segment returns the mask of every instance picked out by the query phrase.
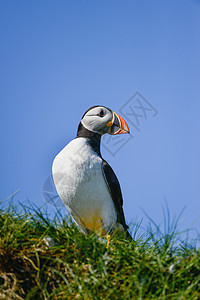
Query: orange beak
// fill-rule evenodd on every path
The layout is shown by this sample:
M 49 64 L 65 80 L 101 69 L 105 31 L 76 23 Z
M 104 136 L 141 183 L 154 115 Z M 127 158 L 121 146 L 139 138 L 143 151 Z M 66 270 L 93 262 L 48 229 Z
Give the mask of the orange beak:
M 108 122 L 107 126 L 111 128 L 110 129 L 108 133 L 112 135 L 128 133 L 130 133 L 129 127 L 128 126 L 126 122 L 122 117 L 117 114 L 118 113 L 113 112 L 113 117 L 112 121 Z

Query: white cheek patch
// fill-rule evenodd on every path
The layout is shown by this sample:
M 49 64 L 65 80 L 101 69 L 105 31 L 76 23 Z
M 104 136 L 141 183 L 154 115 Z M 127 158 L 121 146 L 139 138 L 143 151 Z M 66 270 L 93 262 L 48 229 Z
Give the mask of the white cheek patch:
M 91 120 L 87 122 L 83 119 L 84 120 L 81 120 L 82 125 L 87 129 L 90 131 L 97 133 L 99 132 L 96 130 L 95 129 L 95 123 L 94 125 L 95 122 Z
M 98 116 L 99 109 L 94 111 L 89 112 L 88 116 L 87 113 L 81 121 L 82 125 L 87 129 L 93 132 L 98 133 L 104 133 L 108 131 L 103 130 L 105 129 L 108 122 L 111 121 L 113 116 L 112 115 L 110 112 L 106 111 L 105 115 L 102 117 Z

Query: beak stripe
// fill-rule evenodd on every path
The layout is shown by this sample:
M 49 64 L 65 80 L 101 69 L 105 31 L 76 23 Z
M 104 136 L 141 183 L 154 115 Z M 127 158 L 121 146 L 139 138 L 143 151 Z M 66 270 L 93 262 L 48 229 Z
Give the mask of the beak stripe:
M 114 135 L 117 134 L 130 133 L 129 128 L 126 122 L 122 117 L 117 114 L 118 113 L 113 112 L 113 114 L 112 121 L 109 121 L 106 125 L 106 126 L 111 128 L 109 129 L 108 133 L 112 135 L 113 133 Z

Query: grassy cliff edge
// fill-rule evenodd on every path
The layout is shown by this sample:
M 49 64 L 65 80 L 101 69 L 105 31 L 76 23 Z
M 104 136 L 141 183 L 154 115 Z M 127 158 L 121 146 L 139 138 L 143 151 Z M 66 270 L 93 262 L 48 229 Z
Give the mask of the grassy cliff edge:
M 99 239 L 93 234 L 86 237 L 67 219 L 59 218 L 51 221 L 39 211 L 32 213 L 25 211 L 18 213 L 12 208 L 1 210 L 0 219 L 0 299 L 122 299 L 200 299 L 200 251 L 188 244 L 182 243 L 176 245 L 174 232 L 156 239 L 154 233 L 147 238 L 142 237 L 136 238 L 131 242 L 124 239 L 115 237 L 111 238 L 110 246 L 107 250 L 105 241 Z

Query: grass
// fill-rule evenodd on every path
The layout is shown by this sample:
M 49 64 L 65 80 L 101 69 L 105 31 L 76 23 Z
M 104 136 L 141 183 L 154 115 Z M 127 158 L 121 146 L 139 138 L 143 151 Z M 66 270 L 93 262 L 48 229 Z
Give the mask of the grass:
M 174 228 L 170 228 L 170 224 L 165 223 L 165 227 L 172 231 L 167 234 L 162 234 L 158 226 L 156 230 L 158 235 L 154 233 L 151 227 L 149 236 L 137 235 L 140 224 L 134 227 L 134 240 L 130 242 L 121 237 L 112 237 L 109 248 L 106 248 L 106 242 L 99 239 L 93 234 L 85 237 L 69 219 L 56 216 L 54 220 L 50 221 L 47 216 L 38 211 L 23 210 L 23 212 L 17 212 L 12 206 L 6 210 L 1 210 L 0 221 L 0 299 L 125 299 L 200 299 L 200 251 L 195 247 L 183 242 L 178 245 L 176 232 L 177 222 L 172 223 Z M 48 236 L 52 239 L 54 245 L 48 246 Z

